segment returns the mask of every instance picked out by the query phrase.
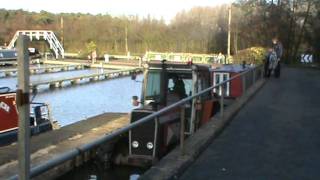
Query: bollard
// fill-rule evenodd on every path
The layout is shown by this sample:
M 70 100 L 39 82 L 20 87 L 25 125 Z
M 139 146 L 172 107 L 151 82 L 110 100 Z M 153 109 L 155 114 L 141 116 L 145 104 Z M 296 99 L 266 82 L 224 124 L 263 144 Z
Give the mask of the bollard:
M 55 88 L 55 84 L 54 83 L 50 83 L 49 85 L 49 89 L 54 89 Z
M 10 72 L 6 72 L 4 73 L 5 77 L 7 77 L 11 75 L 11 73 Z
M 60 88 L 61 87 L 61 83 L 60 82 L 56 82 L 54 83 L 56 88 Z

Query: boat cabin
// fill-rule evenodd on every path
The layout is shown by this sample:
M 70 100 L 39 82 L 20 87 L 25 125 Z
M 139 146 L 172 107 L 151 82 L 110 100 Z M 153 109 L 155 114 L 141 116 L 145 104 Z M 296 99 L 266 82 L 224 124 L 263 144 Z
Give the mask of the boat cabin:
M 17 58 L 17 51 L 13 49 L 0 49 L 0 62 L 3 61 L 15 61 Z
M 249 69 L 254 68 L 254 66 L 235 64 L 227 64 L 229 65 L 217 66 L 219 67 L 214 67 L 211 69 L 213 86 L 214 85 L 216 85 L 243 72 L 246 71 L 251 70 Z M 241 96 L 243 92 L 243 86 L 241 77 L 239 77 L 234 79 L 227 83 L 224 87 L 225 91 L 224 93 L 224 97 L 229 98 L 236 98 Z M 219 96 L 221 96 L 222 91 L 221 87 L 217 88 L 212 91 L 217 94 Z
M 18 53 L 16 49 L 0 49 L 0 63 L 12 61 L 16 61 L 17 59 L 17 53 Z M 41 58 L 41 54 L 39 53 L 38 49 L 34 48 L 28 48 L 29 56 L 32 59 Z
M 131 112 L 130 123 L 134 122 L 163 108 L 172 104 L 188 96 L 193 95 L 211 86 L 210 65 L 198 65 L 190 63 L 184 63 L 160 61 L 152 61 L 145 67 L 144 72 L 143 88 L 139 101 L 136 95 L 133 99 L 135 105 L 141 106 Z M 131 165 L 143 166 L 152 164 L 174 147 L 179 140 L 180 124 L 180 115 L 181 109 L 177 108 L 165 114 L 134 129 L 129 132 L 129 150 L 128 163 Z M 185 134 L 192 134 L 199 127 L 210 119 L 214 113 L 215 106 L 220 107 L 215 104 L 216 100 L 212 97 L 212 93 L 208 92 L 207 94 L 186 104 L 185 109 Z

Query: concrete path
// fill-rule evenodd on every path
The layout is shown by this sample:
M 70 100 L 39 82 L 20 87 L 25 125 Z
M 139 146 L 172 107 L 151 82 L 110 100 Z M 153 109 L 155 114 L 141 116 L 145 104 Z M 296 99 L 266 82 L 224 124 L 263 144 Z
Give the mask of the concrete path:
M 320 70 L 289 68 L 284 68 L 280 79 L 271 78 L 261 90 L 235 117 L 230 124 L 224 131 L 200 156 L 187 170 L 180 179 L 185 180 L 191 180 L 226 179 L 235 180 L 240 179 L 251 180 L 295 180 L 320 179 Z

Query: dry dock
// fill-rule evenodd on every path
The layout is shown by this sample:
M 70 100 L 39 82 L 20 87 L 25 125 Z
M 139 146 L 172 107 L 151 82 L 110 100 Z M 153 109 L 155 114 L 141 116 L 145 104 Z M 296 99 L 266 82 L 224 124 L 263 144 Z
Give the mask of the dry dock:
M 128 114 L 122 113 L 105 113 L 74 124 L 63 127 L 60 129 L 41 134 L 37 136 L 32 137 L 31 142 L 31 167 L 41 164 L 52 158 L 90 142 L 125 125 L 129 122 Z M 8 146 L 0 147 L 0 179 L 7 179 L 18 172 L 17 149 L 17 144 L 13 144 Z M 51 171 L 45 173 L 47 178 L 54 178 L 62 174 L 80 163 L 90 159 L 91 154 L 84 154 L 83 159 L 77 159 L 76 162 L 67 162 Z

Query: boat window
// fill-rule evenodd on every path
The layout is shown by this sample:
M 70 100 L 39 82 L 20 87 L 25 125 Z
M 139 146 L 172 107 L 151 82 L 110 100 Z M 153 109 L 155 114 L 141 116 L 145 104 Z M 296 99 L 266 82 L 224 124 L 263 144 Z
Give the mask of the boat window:
M 229 73 L 215 73 L 214 80 L 214 85 L 216 85 L 224 81 L 228 80 L 230 76 Z M 227 83 L 223 85 L 225 90 L 225 94 L 223 95 L 228 96 L 229 96 L 229 92 L 230 82 Z M 214 89 L 215 94 L 216 93 L 218 93 L 218 95 L 221 95 L 222 91 L 222 90 L 220 86 Z
M 171 73 L 169 74 L 168 85 L 168 89 L 170 92 L 179 94 L 180 98 L 183 98 L 192 94 L 192 78 L 191 74 L 175 73 Z
M 220 83 L 220 74 L 216 73 L 215 76 L 215 85 Z
M 155 72 L 149 71 L 147 77 L 146 94 L 146 99 L 151 99 L 157 96 L 160 96 L 160 91 L 161 89 L 160 84 L 160 80 L 161 76 L 160 72 Z
M 229 79 L 229 74 L 225 73 L 223 73 L 223 81 L 225 81 Z M 225 83 L 224 85 L 224 89 L 227 90 L 228 90 L 227 84 L 228 84 L 230 83 Z

